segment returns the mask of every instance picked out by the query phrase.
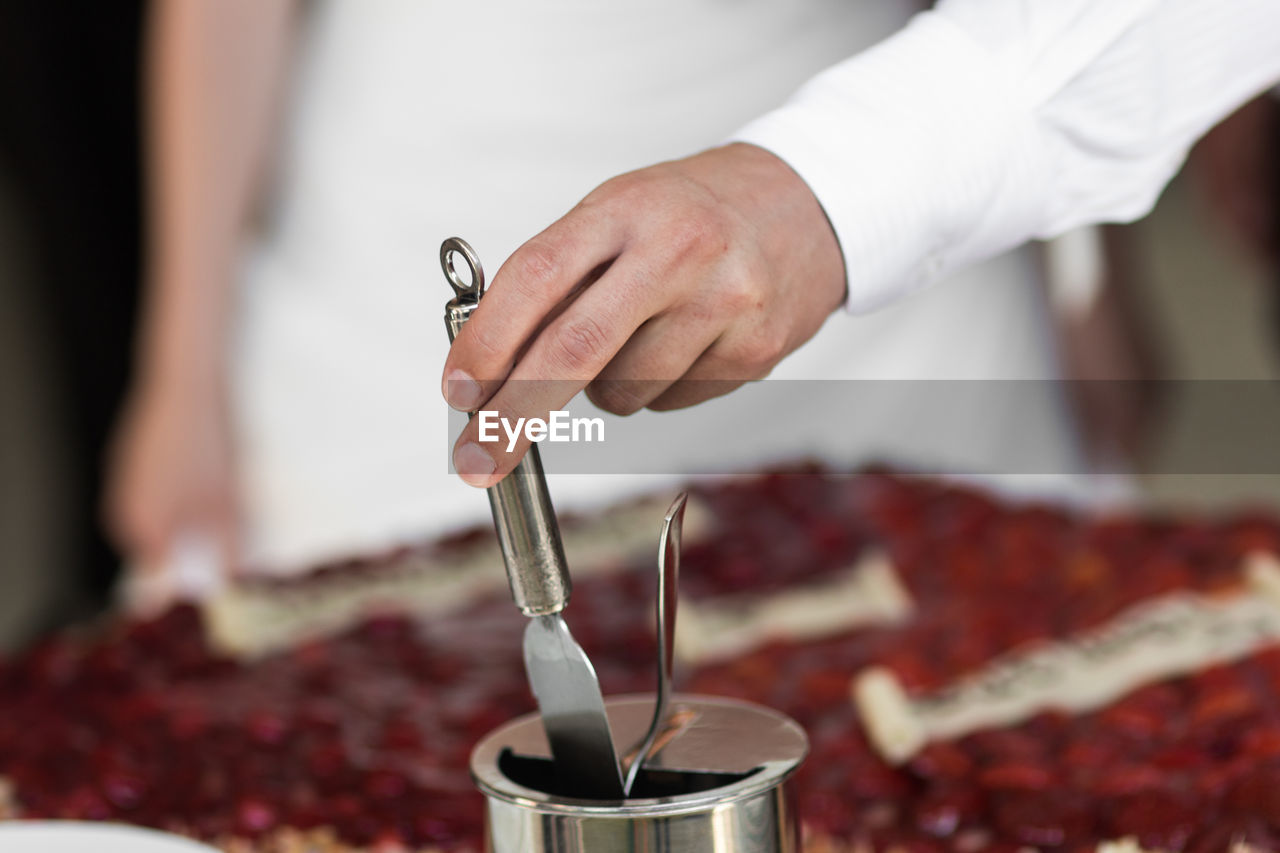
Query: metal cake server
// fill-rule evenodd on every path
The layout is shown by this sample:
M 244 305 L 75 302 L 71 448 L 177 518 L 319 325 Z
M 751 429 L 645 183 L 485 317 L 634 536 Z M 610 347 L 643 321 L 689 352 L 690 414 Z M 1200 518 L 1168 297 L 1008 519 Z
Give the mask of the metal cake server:
M 667 712 L 671 694 L 674 656 L 674 642 L 682 529 L 688 494 L 683 492 L 675 500 L 665 515 L 660 537 L 658 561 L 658 585 L 656 605 L 656 618 L 658 649 L 658 684 L 653 715 L 648 730 L 640 743 L 625 759 L 624 793 L 629 796 L 639 772 L 666 722 Z
M 556 769 L 565 789 L 598 799 L 620 799 L 624 796 L 621 773 L 596 673 L 588 657 L 572 636 L 561 613 L 569 602 L 571 584 L 557 520 L 551 503 L 537 445 L 532 446 L 514 470 L 487 492 L 513 598 L 522 612 L 531 618 L 524 635 L 525 669 L 540 710 Z M 440 247 L 440 263 L 456 296 L 446 304 L 446 323 L 451 343 L 468 320 L 484 293 L 485 278 L 478 256 L 469 244 L 459 238 L 449 238 Z M 469 269 L 469 281 L 455 268 L 455 258 L 461 256 Z

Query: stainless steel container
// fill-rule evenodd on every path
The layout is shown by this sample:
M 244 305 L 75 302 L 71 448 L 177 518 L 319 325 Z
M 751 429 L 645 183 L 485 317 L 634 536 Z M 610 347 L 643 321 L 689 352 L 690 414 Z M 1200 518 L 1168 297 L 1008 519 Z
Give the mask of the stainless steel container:
M 799 853 L 799 826 L 787 780 L 808 753 L 808 739 L 799 725 L 784 715 L 753 704 L 724 698 L 676 695 L 672 700 L 665 726 L 628 799 L 608 801 L 577 798 L 557 780 L 541 721 L 536 714 L 522 717 L 490 733 L 477 746 L 471 756 L 471 774 L 487 799 L 486 850 L 490 853 L 778 853 Z M 611 698 L 606 704 L 615 742 L 620 745 L 638 743 L 644 735 L 654 706 L 652 695 Z

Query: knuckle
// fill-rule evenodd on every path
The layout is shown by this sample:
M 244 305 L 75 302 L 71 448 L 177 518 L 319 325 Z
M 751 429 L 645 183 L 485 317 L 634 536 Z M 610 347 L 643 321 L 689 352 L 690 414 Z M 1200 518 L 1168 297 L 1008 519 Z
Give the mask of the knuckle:
M 789 340 L 784 330 L 779 327 L 770 330 L 764 334 L 760 343 L 759 351 L 766 366 L 770 368 L 789 353 Z
M 724 265 L 715 287 L 715 297 L 718 309 L 725 316 L 732 318 L 755 315 L 763 311 L 767 297 L 765 278 L 744 259 L 730 258 Z
M 744 275 L 731 275 L 720 289 L 719 300 L 721 306 L 724 311 L 733 316 L 737 316 L 748 312 L 761 306 L 759 290 L 750 278 Z
M 752 350 L 756 353 L 755 366 L 766 366 L 770 367 L 783 357 L 787 351 L 787 336 L 784 329 L 780 325 L 770 325 L 758 329 L 754 337 Z
M 525 297 L 536 298 L 549 286 L 558 279 L 563 269 L 560 253 L 553 247 L 545 243 L 532 241 L 523 246 L 513 260 L 515 276 L 514 283 Z
M 670 387 L 649 404 L 648 408 L 654 411 L 669 411 L 693 406 L 724 395 L 741 386 L 744 380 L 740 378 L 728 379 L 702 379 L 694 381 L 683 380 Z
M 758 329 L 743 338 L 735 345 L 726 349 L 724 356 L 731 363 L 738 374 L 735 378 L 757 378 L 769 372 L 787 352 L 787 337 L 781 328 L 767 326 Z
M 487 362 L 497 359 L 501 354 L 499 347 L 493 336 L 490 324 L 471 322 L 462 331 L 467 337 L 471 347 L 477 352 L 483 361 Z
M 640 410 L 646 402 L 644 396 L 631 387 L 629 383 L 613 380 L 597 381 L 590 384 L 587 389 L 588 398 L 600 409 L 618 415 L 630 415 Z
M 623 198 L 636 191 L 645 184 L 642 177 L 636 173 L 626 173 L 610 178 L 601 184 L 587 196 L 588 199 L 598 201 L 617 198 Z
M 591 317 L 579 317 L 565 323 L 555 334 L 552 347 L 552 358 L 557 366 L 570 374 L 576 374 L 587 371 L 601 360 L 602 356 L 607 354 L 608 336 L 606 331 L 600 323 Z
M 714 258 L 725 254 L 729 248 L 727 229 L 719 216 L 705 209 L 697 208 L 689 213 L 678 218 L 671 223 L 667 237 L 669 243 L 678 255 L 702 258 Z
M 616 176 L 605 181 L 585 196 L 578 206 L 580 210 L 607 216 L 612 216 L 650 204 L 649 181 L 644 174 L 634 172 Z

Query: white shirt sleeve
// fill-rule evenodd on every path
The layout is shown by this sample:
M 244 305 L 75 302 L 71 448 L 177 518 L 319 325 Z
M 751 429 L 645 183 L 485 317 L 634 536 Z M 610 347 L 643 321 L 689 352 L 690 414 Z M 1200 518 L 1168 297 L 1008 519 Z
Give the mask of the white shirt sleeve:
M 782 107 L 755 120 L 733 137 L 774 151 L 807 181 L 829 216 L 844 253 L 852 311 L 872 310 L 962 265 L 985 259 L 1033 238 L 1049 238 L 1084 224 L 1137 219 L 1148 211 L 1197 138 L 1237 106 L 1280 79 L 1280 0 L 944 0 L 885 42 L 816 76 Z

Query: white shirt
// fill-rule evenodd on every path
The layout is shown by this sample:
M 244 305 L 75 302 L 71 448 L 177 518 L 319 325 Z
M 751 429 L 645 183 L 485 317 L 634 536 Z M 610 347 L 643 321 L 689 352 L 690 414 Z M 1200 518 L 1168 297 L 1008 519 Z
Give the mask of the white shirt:
M 501 0 L 465 4 L 449 0 L 325 0 L 314 6 L 282 153 L 275 215 L 246 266 L 235 386 L 251 563 L 282 570 L 387 547 L 488 517 L 485 498 L 447 472 L 451 433 L 438 386 L 447 343 L 440 314 L 447 292 L 435 256 L 441 239 L 457 234 L 473 242 L 492 274 L 508 254 L 611 175 L 709 147 L 762 113 L 739 136 L 779 152 L 810 183 L 832 218 L 845 253 L 854 309 L 882 304 L 963 264 L 1076 222 L 1137 213 L 1173 169 L 1187 141 L 1267 78 L 1276 56 L 1254 59 L 1256 33 L 1218 27 L 1221 44 L 1204 36 L 1210 3 L 1060 0 L 948 2 L 884 44 L 819 76 L 773 113 L 795 86 L 900 27 L 907 4 L 840 0 Z M 956 410 L 940 432 L 913 415 L 912 397 L 835 414 L 824 400 L 798 400 L 797 410 L 760 412 L 743 391 L 683 412 L 633 415 L 677 478 L 715 452 L 725 468 L 808 452 L 841 460 L 925 460 L 942 468 L 984 465 L 1012 443 L 1039 441 L 1054 470 L 1071 471 L 1079 459 L 1055 395 L 998 418 L 974 405 Z M 776 378 L 945 379 L 1047 378 L 1057 374 L 1030 256 L 1022 252 L 970 270 L 873 316 L 837 316 L 774 372 Z M 551 477 L 557 508 L 589 508 L 656 483 L 643 477 Z M 1179 56 L 1231 54 L 1224 73 L 1193 75 L 1159 61 L 1164 51 L 1186 44 Z M 1232 1 L 1213 6 L 1237 8 L 1259 30 L 1268 4 Z M 1146 50 L 1141 35 L 1154 27 L 1162 36 Z M 1178 11 L 1193 6 L 1205 13 L 1201 24 Z
M 879 45 L 816 76 L 783 107 L 751 123 L 736 136 L 776 152 L 808 182 L 830 216 L 845 255 L 851 309 L 870 310 L 964 266 L 1035 238 L 1054 237 L 1083 224 L 1133 220 L 1147 213 L 1195 140 L 1234 108 L 1280 79 L 1280 3 L 1275 0 L 941 0 L 934 11 L 918 15 L 904 30 Z

